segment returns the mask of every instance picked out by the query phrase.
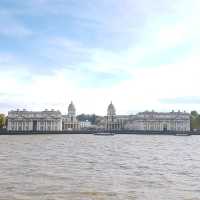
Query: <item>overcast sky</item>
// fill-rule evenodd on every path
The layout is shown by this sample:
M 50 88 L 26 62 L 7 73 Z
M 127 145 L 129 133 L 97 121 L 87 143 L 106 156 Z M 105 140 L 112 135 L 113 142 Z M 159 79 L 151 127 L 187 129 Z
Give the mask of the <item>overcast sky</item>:
M 68 104 L 73 101 L 77 109 L 77 113 L 94 113 L 104 115 L 111 100 L 115 106 L 118 114 L 127 114 L 147 110 L 163 111 L 180 110 L 200 110 L 200 11 L 200 0 L 83 0 L 0 0 L 0 112 L 7 113 L 8 110 L 25 108 L 30 110 L 59 109 L 63 114 L 67 112 Z

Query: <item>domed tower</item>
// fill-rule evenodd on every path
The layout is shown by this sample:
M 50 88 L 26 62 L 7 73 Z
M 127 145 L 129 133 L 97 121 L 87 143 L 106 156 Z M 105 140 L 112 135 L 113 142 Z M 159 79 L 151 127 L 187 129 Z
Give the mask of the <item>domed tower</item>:
M 63 130 L 78 130 L 80 126 L 79 127 L 79 123 L 77 119 L 76 118 L 76 110 L 74 105 L 73 102 L 71 102 L 68 107 L 68 115 L 64 116 L 63 123 Z
M 108 107 L 107 111 L 106 122 L 106 127 L 105 127 L 107 131 L 111 131 L 118 130 L 121 128 L 120 120 L 119 122 L 117 115 L 116 117 L 116 111 L 114 106 L 112 102 L 111 102 Z
M 76 115 L 76 110 L 74 105 L 73 102 L 71 102 L 68 107 L 68 116 L 71 117 L 75 117 Z
M 116 115 L 116 111 L 114 105 L 112 104 L 112 100 L 108 107 L 107 112 L 107 116 L 115 116 Z

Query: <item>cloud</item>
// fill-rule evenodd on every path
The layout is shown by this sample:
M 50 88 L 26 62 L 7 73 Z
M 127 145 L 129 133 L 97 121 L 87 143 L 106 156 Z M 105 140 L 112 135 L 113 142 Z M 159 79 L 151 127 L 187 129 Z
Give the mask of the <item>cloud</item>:
M 2 9 L 0 23 L 0 39 L 2 43 L 0 50 L 0 109 L 5 110 L 13 107 L 37 110 L 48 108 L 60 109 L 64 113 L 67 109 L 67 105 L 72 99 L 75 103 L 79 112 L 105 114 L 108 103 L 113 100 L 119 114 L 146 110 L 160 110 L 168 111 L 172 109 L 200 109 L 194 97 L 200 96 L 197 90 L 200 59 L 199 60 L 199 10 L 200 4 L 195 0 L 189 2 L 185 0 L 155 1 L 140 0 L 142 1 L 121 0 L 101 1 L 93 0 L 89 2 L 38 0 L 14 2 L 9 8 L 5 4 L 1 4 Z
M 84 86 L 88 78 L 83 74 L 75 70 L 61 69 L 54 70 L 54 73 L 45 75 L 44 74 L 33 76 L 31 82 L 25 82 L 20 81 L 23 76 L 27 75 L 27 71 L 9 72 L 1 73 L 1 85 L 7 85 L 7 87 L 1 87 L 1 91 L 12 95 L 14 90 L 18 95 L 12 97 L 13 102 L 17 102 L 21 109 L 26 105 L 25 108 L 37 110 L 42 110 L 45 108 L 52 108 L 61 110 L 64 113 L 66 113 L 68 103 L 72 100 L 75 102 L 78 113 L 95 113 L 104 115 L 106 111 L 107 105 L 112 99 L 119 114 L 123 114 L 132 112 L 155 109 L 159 111 L 182 110 L 199 109 L 198 104 L 189 103 L 185 101 L 181 104 L 177 102 L 172 103 L 168 102 L 164 103 L 160 99 L 175 99 L 187 94 L 189 98 L 197 95 L 196 85 L 198 85 L 198 78 L 199 70 L 198 66 L 200 62 L 199 57 L 190 57 L 190 59 L 183 60 L 183 62 L 164 66 L 157 68 L 152 68 L 146 69 L 138 68 L 132 69 L 131 74 L 132 78 L 123 80 L 114 84 L 109 84 L 105 87 L 88 87 Z M 193 64 L 189 69 L 187 65 L 193 63 Z M 95 85 L 98 80 L 94 80 L 94 85 Z
M 183 97 L 179 97 L 166 99 L 160 99 L 161 104 L 162 103 L 169 104 L 191 104 L 189 105 L 194 104 L 200 104 L 200 96 L 187 96 Z

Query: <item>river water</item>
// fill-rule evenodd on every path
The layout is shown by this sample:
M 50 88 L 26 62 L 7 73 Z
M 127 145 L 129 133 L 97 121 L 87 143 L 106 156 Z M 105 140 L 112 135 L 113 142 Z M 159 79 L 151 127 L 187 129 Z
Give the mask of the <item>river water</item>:
M 200 136 L 169 136 L 137 135 L 93 136 L 95 135 L 21 135 L 17 136 L 0 136 L 0 200 L 107 200 L 129 200 L 139 199 L 143 200 L 148 199 L 152 200 L 165 199 L 176 199 L 195 200 L 200 199 Z

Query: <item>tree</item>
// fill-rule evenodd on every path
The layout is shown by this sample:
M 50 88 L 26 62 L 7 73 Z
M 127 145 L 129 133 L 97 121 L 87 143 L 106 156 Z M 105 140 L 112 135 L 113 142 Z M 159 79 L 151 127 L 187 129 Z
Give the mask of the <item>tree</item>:
M 4 114 L 0 114 L 0 128 L 3 128 L 5 126 L 6 118 Z
M 198 113 L 197 111 L 191 111 L 191 116 L 195 118 L 197 118 L 199 114 Z
M 78 115 L 77 118 L 79 121 L 84 121 L 88 120 L 90 122 L 94 125 L 98 124 L 97 123 L 97 119 L 101 117 L 94 114 L 90 115 L 91 114 L 80 114 L 82 115 Z
M 191 129 L 200 129 L 200 116 L 197 111 L 192 111 L 191 114 Z
M 92 115 L 91 115 L 90 119 L 91 117 L 91 123 L 94 124 L 96 123 L 96 115 L 94 114 Z

